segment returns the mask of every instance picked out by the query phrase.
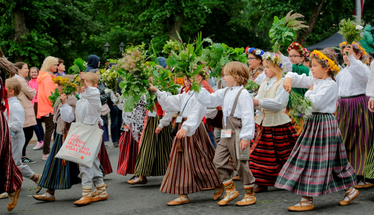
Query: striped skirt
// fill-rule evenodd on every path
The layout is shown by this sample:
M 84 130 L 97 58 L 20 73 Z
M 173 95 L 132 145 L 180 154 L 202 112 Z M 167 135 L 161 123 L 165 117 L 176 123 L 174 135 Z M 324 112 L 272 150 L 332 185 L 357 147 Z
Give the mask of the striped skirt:
M 0 193 L 6 192 L 11 193 L 15 192 L 21 187 L 23 180 L 21 171 L 16 165 L 13 159 L 12 154 L 11 139 L 8 124 L 2 111 L 0 109 Z
M 353 168 L 347 158 L 345 147 L 336 119 L 332 114 L 323 114 L 317 113 L 308 118 L 304 124 L 304 128 L 293 149 L 287 161 L 284 165 L 275 183 L 275 187 L 288 190 L 299 195 L 313 197 L 327 194 L 349 188 L 356 184 L 356 174 Z
M 110 160 L 105 145 L 103 137 L 102 140 L 101 148 L 98 154 L 98 157 L 100 161 L 102 170 L 105 176 L 113 172 Z
M 47 160 L 44 167 L 41 180 L 39 186 L 49 189 L 55 190 L 58 189 L 69 189 L 75 184 L 79 184 L 82 180 L 78 177 L 79 173 L 79 169 L 78 164 L 68 161 L 59 159 L 55 157 L 61 147 L 63 143 L 63 135 L 56 133 L 54 142 L 51 150 Z
M 121 175 L 134 174 L 137 157 L 139 148 L 137 142 L 133 139 L 131 130 L 130 130 L 122 132 L 120 137 L 119 144 L 119 156 L 117 169 L 117 173 Z
M 263 131 L 260 140 L 258 144 L 252 153 L 250 157 L 249 163 L 249 167 L 253 175 L 256 179 L 256 184 L 266 186 L 274 186 L 276 179 L 284 164 L 287 160 L 297 140 L 298 136 L 291 122 L 286 124 L 273 127 L 263 127 Z M 258 127 L 257 123 L 255 127 Z
M 215 150 L 210 142 L 205 126 L 201 123 L 198 129 L 196 130 L 194 135 L 190 137 L 186 137 L 180 140 L 174 139 L 173 147 L 171 151 L 170 160 L 167 170 L 160 188 L 160 191 L 171 194 L 188 194 L 200 191 L 204 188 L 216 187 L 220 186 L 221 182 L 216 169 L 213 163 L 214 154 Z
M 171 131 L 172 128 L 170 124 L 162 129 L 162 130 L 159 134 L 155 134 L 155 130 L 158 126 L 161 117 L 157 116 L 158 117 L 149 117 L 145 128 L 144 129 L 139 152 L 136 163 L 134 175 L 139 176 L 163 176 L 167 168 L 172 144 Z
M 364 176 L 365 178 L 374 179 L 374 147 L 371 147 L 371 149 L 368 155 L 368 158 L 366 160 L 364 170 Z
M 363 175 L 364 170 L 365 162 L 368 157 L 369 152 L 374 140 L 374 113 L 371 113 L 368 109 L 368 98 L 364 95 L 348 98 L 343 98 L 339 99 L 339 105 L 337 113 L 337 118 L 342 135 L 345 145 L 349 162 L 350 162 L 356 172 L 357 175 Z

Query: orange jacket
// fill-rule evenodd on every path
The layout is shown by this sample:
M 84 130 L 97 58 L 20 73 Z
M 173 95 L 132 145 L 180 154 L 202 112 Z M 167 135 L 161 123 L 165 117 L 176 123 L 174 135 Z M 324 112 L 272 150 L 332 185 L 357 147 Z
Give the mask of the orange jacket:
M 38 87 L 38 103 L 37 118 L 40 118 L 49 114 L 54 114 L 52 104 L 48 98 L 55 90 L 57 86 L 51 79 L 55 77 L 53 75 L 47 72 L 43 71 L 39 71 L 39 75 L 37 79 Z

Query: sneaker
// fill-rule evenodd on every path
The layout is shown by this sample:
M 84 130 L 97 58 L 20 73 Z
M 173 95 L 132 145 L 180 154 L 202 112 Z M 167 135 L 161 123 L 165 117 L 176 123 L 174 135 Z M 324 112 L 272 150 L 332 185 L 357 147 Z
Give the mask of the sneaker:
M 42 160 L 45 161 L 46 161 L 49 155 L 50 154 L 43 154 Z
M 113 147 L 116 148 L 119 146 L 118 143 L 118 141 L 114 141 L 116 142 L 113 142 Z
M 33 149 L 34 150 L 38 150 L 42 149 L 44 142 L 42 141 L 38 141 L 36 145 Z
M 25 157 L 23 158 L 22 159 L 22 163 L 26 165 L 28 164 L 32 164 L 36 162 L 26 157 Z

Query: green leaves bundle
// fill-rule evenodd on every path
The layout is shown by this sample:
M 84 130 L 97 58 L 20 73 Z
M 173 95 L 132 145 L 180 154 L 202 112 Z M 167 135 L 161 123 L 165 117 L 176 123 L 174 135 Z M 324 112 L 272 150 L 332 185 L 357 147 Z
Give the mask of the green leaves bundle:
M 308 100 L 299 94 L 293 91 L 291 91 L 290 96 L 291 102 L 292 100 L 290 112 L 289 113 L 290 117 L 294 118 L 296 123 L 299 125 L 300 125 L 300 119 L 303 118 L 305 119 L 311 116 L 312 112 L 312 105 L 311 101 Z
M 249 79 L 247 85 L 245 87 L 248 91 L 250 93 L 254 93 L 260 86 L 251 79 Z
M 52 104 L 52 106 L 53 108 L 56 102 L 59 98 L 60 97 L 57 87 L 54 92 L 51 92 L 51 94 L 48 98 L 51 102 Z
M 363 30 L 363 27 L 354 21 L 349 19 L 346 20 L 344 19 L 340 21 L 339 26 L 339 31 L 338 33 L 342 35 L 346 40 L 348 44 L 352 44 L 354 40 L 355 41 L 360 41 L 361 39 L 361 34 Z
M 79 58 L 77 58 L 76 60 L 75 58 L 73 65 L 69 68 L 68 73 L 71 74 L 79 74 L 81 72 L 86 70 L 87 64 L 83 59 Z
M 100 70 L 101 76 L 100 75 L 101 80 L 105 83 L 106 86 L 114 92 L 116 92 L 117 87 L 117 83 L 118 73 L 116 72 L 114 68 L 112 68 L 107 70 L 103 69 Z
M 298 13 L 290 14 L 294 11 L 290 11 L 286 16 L 281 19 L 280 19 L 276 16 L 274 17 L 274 21 L 271 28 L 269 32 L 269 36 L 271 39 L 271 43 L 274 43 L 273 44 L 272 48 L 275 53 L 279 50 L 279 45 L 283 46 L 287 46 L 292 42 L 293 42 L 296 37 L 296 31 L 299 30 L 303 28 L 307 28 L 310 26 L 304 25 L 304 21 L 300 21 L 296 19 L 305 17 L 301 14 Z

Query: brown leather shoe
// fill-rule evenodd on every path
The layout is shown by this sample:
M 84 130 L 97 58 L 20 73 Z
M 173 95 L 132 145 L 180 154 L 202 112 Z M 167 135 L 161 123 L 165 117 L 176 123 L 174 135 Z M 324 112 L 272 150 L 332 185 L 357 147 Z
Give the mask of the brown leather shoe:
M 106 193 L 105 195 L 101 194 L 97 195 L 93 197 L 92 198 L 92 202 L 95 202 L 107 200 L 109 197 L 110 196 Z
M 222 183 L 221 186 L 220 185 L 219 190 L 215 190 L 213 198 L 214 200 L 218 200 L 222 195 L 224 190 L 224 186 Z
M 202 191 L 212 190 L 216 188 L 215 187 L 212 187 L 208 188 L 202 188 Z
M 137 184 L 145 184 L 147 183 L 147 179 L 145 176 L 144 178 L 141 176 L 138 177 L 133 179 L 132 179 L 126 182 L 132 185 Z
M 356 198 L 358 197 L 359 193 L 359 192 L 356 188 L 355 190 L 356 194 L 352 197 L 350 198 L 348 194 L 346 193 L 345 197 L 344 196 L 343 200 L 340 201 L 339 204 L 343 206 L 349 205 L 351 201 L 352 201 Z M 349 200 L 347 201 L 344 200 L 345 198 L 346 196 Z M 351 187 L 350 189 L 352 189 Z
M 185 204 L 189 203 L 189 199 L 187 195 L 178 195 L 180 196 L 176 199 L 168 202 L 167 205 L 170 206 L 174 206 L 178 205 Z
M 245 195 L 245 196 L 242 200 L 235 203 L 236 206 L 245 206 L 255 204 L 257 200 L 255 196 L 253 195 Z
M 10 200 L 7 206 L 7 208 L 9 212 L 13 210 L 16 206 L 18 201 L 19 194 L 21 189 L 20 187 L 17 191 L 10 194 L 9 195 L 9 200 Z
M 217 203 L 219 204 L 217 205 L 223 206 L 227 205 L 229 202 L 233 200 L 239 196 L 239 192 L 235 190 L 231 191 L 228 192 L 226 191 L 225 197 Z
M 255 193 L 265 192 L 268 191 L 268 186 L 266 186 L 258 185 L 254 190 Z
M 50 197 L 39 195 L 33 195 L 33 198 L 40 201 L 51 202 L 55 201 L 55 196 Z
M 357 184 L 353 187 L 357 189 L 362 189 L 369 188 L 374 186 L 374 184 L 372 183 L 363 182 L 363 184 Z
M 94 201 L 93 200 L 92 196 L 82 196 L 82 198 L 74 202 L 74 204 L 78 206 L 82 206 L 90 204 L 90 203 Z
M 313 202 L 312 204 L 313 198 L 311 197 L 304 197 L 303 195 L 303 198 L 305 198 L 309 200 L 310 201 L 300 201 L 298 204 L 298 205 L 288 207 L 287 209 L 290 211 L 295 211 L 299 212 L 304 211 L 309 211 L 314 209 L 314 207 Z M 306 205 L 302 205 L 302 203 L 308 204 Z
M 240 176 L 237 175 L 233 177 L 232 180 L 235 181 L 240 181 Z

